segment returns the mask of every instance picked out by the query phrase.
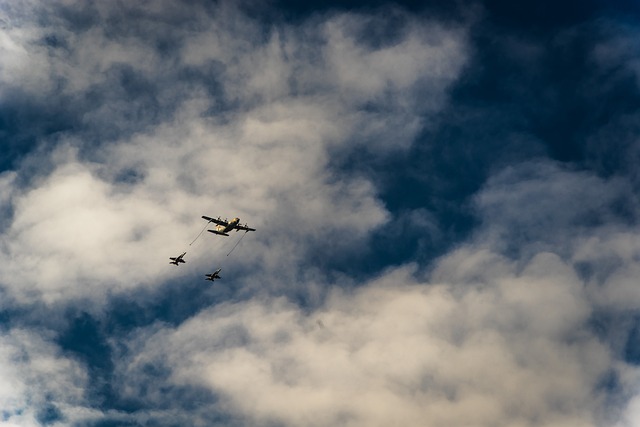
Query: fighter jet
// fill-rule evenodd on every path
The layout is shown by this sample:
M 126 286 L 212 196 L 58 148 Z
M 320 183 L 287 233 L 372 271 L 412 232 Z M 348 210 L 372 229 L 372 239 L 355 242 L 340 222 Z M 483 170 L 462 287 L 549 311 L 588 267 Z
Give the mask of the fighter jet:
M 171 260 L 170 263 L 171 264 L 178 266 L 180 262 L 181 263 L 185 263 L 187 262 L 183 259 L 186 254 L 186 252 L 185 252 L 180 255 L 176 257 L 170 257 L 169 259 Z
M 210 274 L 206 274 L 206 279 L 204 280 L 215 281 L 215 279 L 221 279 L 221 277 L 219 275 L 220 270 L 221 272 L 221 268 L 218 268 L 217 270 Z
M 207 216 L 202 216 L 202 218 L 211 222 L 215 222 L 216 226 L 214 230 L 207 230 L 212 233 L 225 236 L 229 236 L 228 232 L 234 230 L 237 232 L 241 230 L 246 232 L 251 231 L 255 231 L 255 229 L 249 227 L 245 224 L 240 224 L 240 219 L 236 217 L 230 221 L 224 220 L 223 221 L 220 217 L 216 218 L 212 218 Z

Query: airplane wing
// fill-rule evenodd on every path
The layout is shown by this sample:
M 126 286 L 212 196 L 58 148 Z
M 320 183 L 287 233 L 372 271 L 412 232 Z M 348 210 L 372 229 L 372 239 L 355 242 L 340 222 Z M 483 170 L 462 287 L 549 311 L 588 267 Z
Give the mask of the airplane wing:
M 228 222 L 220 219 L 219 217 L 217 218 L 213 218 L 206 216 L 202 216 L 202 218 L 210 222 L 213 222 L 219 225 L 226 226 L 228 225 Z
M 256 231 L 256 229 L 248 227 L 246 224 L 244 225 L 239 224 L 235 226 L 236 231 L 237 230 L 250 231 Z

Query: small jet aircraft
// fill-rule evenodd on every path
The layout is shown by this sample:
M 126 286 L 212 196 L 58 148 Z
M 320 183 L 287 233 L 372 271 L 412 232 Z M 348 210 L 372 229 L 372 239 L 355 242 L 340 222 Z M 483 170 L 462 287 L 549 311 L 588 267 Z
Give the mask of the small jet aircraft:
M 215 281 L 215 279 L 221 279 L 221 277 L 219 275 L 220 270 L 221 272 L 221 268 L 218 268 L 217 270 L 210 274 L 206 274 L 206 279 L 204 280 Z
M 185 252 L 180 255 L 176 257 L 170 257 L 170 264 L 176 265 L 176 266 L 180 264 L 178 263 L 185 263 L 187 262 L 183 259 L 186 254 L 186 252 Z
M 251 231 L 255 231 L 255 229 L 249 227 L 245 224 L 240 224 L 240 219 L 236 217 L 230 221 L 224 220 L 223 221 L 220 217 L 216 218 L 212 218 L 207 216 L 202 216 L 203 219 L 213 222 L 217 225 L 214 230 L 207 230 L 210 232 L 216 234 L 225 236 L 229 236 L 228 232 L 234 230 L 237 232 L 241 230 L 246 232 Z

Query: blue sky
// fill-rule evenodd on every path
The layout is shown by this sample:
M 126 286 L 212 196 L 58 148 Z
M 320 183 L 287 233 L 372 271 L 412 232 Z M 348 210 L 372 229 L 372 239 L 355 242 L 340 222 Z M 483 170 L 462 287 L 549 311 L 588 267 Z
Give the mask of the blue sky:
M 0 426 L 390 426 L 548 426 L 628 427 L 640 424 L 640 260 L 639 203 L 640 9 L 635 2 L 461 2 L 332 2 L 160 0 L 134 6 L 116 1 L 0 1 L 0 214 L 2 263 L 0 277 Z M 258 231 L 226 238 L 204 233 L 202 215 L 240 218 Z M 186 251 L 187 263 L 174 268 L 167 259 Z M 222 280 L 210 283 L 203 276 L 220 266 Z

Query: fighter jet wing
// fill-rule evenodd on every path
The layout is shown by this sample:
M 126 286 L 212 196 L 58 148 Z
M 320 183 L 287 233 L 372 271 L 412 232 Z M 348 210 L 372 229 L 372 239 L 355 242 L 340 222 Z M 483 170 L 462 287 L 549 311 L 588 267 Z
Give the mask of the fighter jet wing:
M 206 216 L 202 216 L 202 218 L 210 222 L 213 222 L 219 225 L 226 226 L 228 225 L 228 222 L 220 219 L 219 217 L 217 218 L 213 218 Z

